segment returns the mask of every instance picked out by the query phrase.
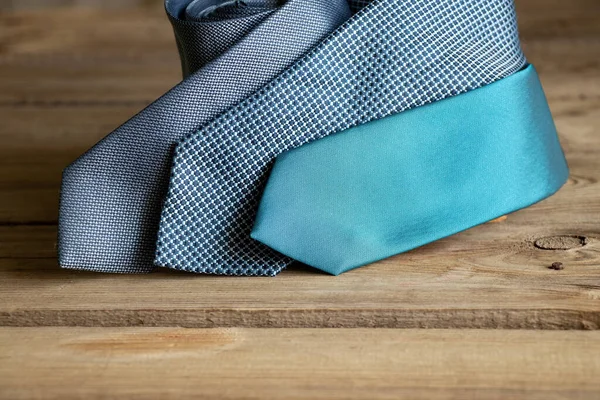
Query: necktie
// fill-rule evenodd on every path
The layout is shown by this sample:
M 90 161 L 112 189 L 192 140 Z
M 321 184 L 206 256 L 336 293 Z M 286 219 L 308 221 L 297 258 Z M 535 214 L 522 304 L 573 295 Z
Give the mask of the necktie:
M 59 255 L 62 266 L 113 272 L 147 272 L 155 265 L 194 272 L 228 275 L 275 275 L 296 259 L 334 274 L 413 248 L 531 204 L 555 192 L 566 179 L 567 169 L 537 76 L 520 51 L 513 0 L 383 0 L 350 2 L 351 16 L 345 1 L 199 1 L 166 1 L 187 79 L 90 150 L 64 172 L 59 229 Z M 274 168 L 267 183 L 273 160 L 281 154 Z M 540 173 L 523 173 L 526 166 Z M 481 173 L 464 173 L 475 168 Z
M 514 6 L 512 0 L 380 0 L 369 4 L 310 53 L 266 87 L 186 139 L 176 149 L 170 187 L 162 213 L 156 259 L 157 265 L 201 273 L 236 275 L 275 275 L 293 260 L 250 238 L 255 215 L 272 160 L 282 152 L 346 129 L 473 90 L 510 76 L 527 65 L 519 45 Z M 304 186 L 302 180 L 294 182 L 300 192 Z
M 169 18 L 173 25 L 185 75 L 191 75 L 163 96 L 105 138 L 64 170 L 61 193 L 58 242 L 59 262 L 62 267 L 107 272 L 148 272 L 152 270 L 161 204 L 168 183 L 171 152 L 178 140 L 201 126 L 254 92 L 278 75 L 348 18 L 351 13 L 345 0 L 266 0 L 217 2 L 210 0 L 183 1 L 179 0 L 166 0 L 165 5 Z

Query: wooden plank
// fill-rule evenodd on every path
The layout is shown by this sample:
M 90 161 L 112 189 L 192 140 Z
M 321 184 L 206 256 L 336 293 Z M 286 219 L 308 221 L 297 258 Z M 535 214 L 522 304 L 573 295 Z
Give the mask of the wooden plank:
M 0 399 L 46 398 L 50 399 L 159 398 L 262 399 L 275 398 L 298 399 L 395 399 L 402 398 L 427 399 L 597 399 L 600 395 L 600 333 L 596 332 L 387 330 L 373 329 L 349 330 L 307 329 L 300 330 L 222 329 L 210 330 L 150 328 L 115 329 L 101 328 L 1 328 L 0 333 Z
M 235 278 L 191 275 L 163 269 L 148 275 L 118 276 L 63 270 L 57 268 L 55 254 L 55 227 L 6 226 L 0 229 L 0 326 L 100 326 L 273 327 L 345 327 L 590 329 L 600 329 L 600 244 L 597 220 L 592 218 L 600 212 L 597 202 L 593 213 L 564 227 L 560 219 L 531 235 L 535 231 L 528 227 L 543 218 L 549 210 L 565 217 L 569 215 L 570 205 L 566 200 L 560 207 L 540 205 L 528 211 L 511 215 L 506 222 L 481 226 L 416 250 L 336 277 L 327 276 L 305 267 L 295 266 L 275 278 Z M 556 261 L 564 263 L 565 270 L 555 271 L 547 268 Z M 566 250 L 551 250 L 553 243 L 566 244 Z M 571 236 L 560 241 L 561 234 Z
M 99 61 L 115 63 L 132 62 L 154 59 L 155 63 L 173 62 L 172 59 L 162 59 L 158 56 L 168 54 L 176 55 L 173 35 L 162 5 L 158 2 L 154 7 L 105 10 L 85 8 L 66 8 L 16 11 L 0 13 L 0 23 L 3 28 L 0 32 L 0 65 L 13 61 L 21 64 L 27 61 L 37 64 L 42 63 L 50 64 L 67 61 L 91 65 Z
M 134 106 L 144 107 L 176 84 L 181 78 L 176 54 L 170 52 L 163 57 L 173 61 L 162 63 L 154 63 L 150 60 L 136 64 L 132 61 L 121 63 L 108 59 L 103 62 L 90 61 L 89 65 L 65 60 L 54 63 L 36 63 L 25 61 L 18 62 L 14 61 L 5 65 L 0 65 L 0 69 L 5 76 L 10 76 L 10 80 L 0 78 L 2 89 L 0 93 L 0 107 L 15 110 L 22 109 L 36 111 L 43 116 L 49 116 L 52 109 L 66 109 L 75 114 L 82 110 L 86 113 L 92 111 L 96 107 L 109 107 L 116 108 Z M 91 114 L 88 119 L 94 119 Z
M 4 0 L 0 5 L 0 11 L 5 10 L 15 10 L 28 9 L 47 8 L 65 6 L 74 6 L 102 8 L 122 8 L 136 6 L 136 7 L 151 6 L 155 6 L 162 4 L 163 0 Z
M 0 14 L 0 67 L 6 78 L 1 80 L 4 89 L 0 92 L 0 103 L 31 101 L 35 104 L 46 101 L 51 104 L 60 104 L 57 100 L 91 100 L 111 98 L 119 102 L 134 97 L 139 90 L 138 85 L 159 86 L 161 90 L 141 93 L 143 100 L 153 99 L 179 80 L 179 66 L 172 33 L 159 1 L 153 7 L 118 10 L 64 9 L 55 10 L 25 11 Z M 520 26 L 527 54 L 538 66 L 564 72 L 587 65 L 591 69 L 595 64 L 598 45 L 597 35 L 600 30 L 597 21 L 600 7 L 595 0 L 577 0 L 566 3 L 554 0 L 518 0 Z

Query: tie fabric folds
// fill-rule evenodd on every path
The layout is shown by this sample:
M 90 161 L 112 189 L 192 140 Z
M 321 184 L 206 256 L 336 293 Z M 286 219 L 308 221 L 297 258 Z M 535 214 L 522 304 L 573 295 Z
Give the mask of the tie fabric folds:
M 149 272 L 156 266 L 207 274 L 273 276 L 296 260 L 335 275 L 398 254 L 528 206 L 554 194 L 568 178 L 568 169 L 540 82 L 520 49 L 513 0 L 286 0 L 167 0 L 165 4 L 181 57 L 184 80 L 68 166 L 63 175 L 59 224 L 59 260 L 61 267 L 106 272 L 131 273 Z

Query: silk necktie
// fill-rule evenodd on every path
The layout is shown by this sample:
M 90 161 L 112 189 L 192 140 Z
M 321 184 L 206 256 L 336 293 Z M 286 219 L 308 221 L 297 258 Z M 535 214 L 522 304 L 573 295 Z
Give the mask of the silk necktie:
M 295 259 L 334 275 L 403 252 L 528 206 L 552 194 L 562 186 L 568 177 L 568 170 L 545 97 L 533 65 L 524 70 L 480 89 L 363 125 L 292 150 L 278 157 L 265 190 L 251 237 Z
M 310 2 L 290 0 L 278 9 L 269 2 L 230 2 L 213 10 L 206 6 L 220 2 L 205 1 L 196 15 L 194 3 L 187 9 L 195 18 L 220 20 L 232 12 L 251 9 L 252 28 L 239 28 L 238 38 L 225 40 L 216 57 L 196 44 L 206 33 L 179 27 L 181 11 L 171 12 L 185 71 L 203 68 L 92 149 L 65 172 L 60 223 L 61 264 L 68 267 L 123 272 L 150 270 L 160 201 L 164 194 L 170 150 L 178 138 L 183 138 L 175 148 L 171 178 L 160 221 L 155 264 L 194 272 L 233 275 L 276 275 L 295 258 L 334 274 L 423 244 L 532 203 L 553 193 L 564 182 L 566 168 L 549 113 L 518 112 L 515 137 L 498 135 L 496 141 L 473 137 L 491 122 L 498 133 L 511 117 L 486 105 L 486 99 L 509 101 L 513 96 L 527 109 L 547 109 L 532 67 L 527 67 L 519 43 L 512 0 L 385 0 L 351 3 L 356 14 L 293 66 L 285 68 L 349 16 L 344 5 L 315 0 L 312 12 Z M 463 215 L 450 214 L 443 200 L 422 206 L 405 201 L 389 206 L 404 195 L 368 196 L 369 191 L 395 166 L 398 174 L 405 173 L 407 164 L 425 169 L 427 178 L 440 171 L 440 178 L 412 188 L 424 197 L 446 192 L 460 195 L 457 184 L 501 192 L 505 182 L 482 184 L 480 176 L 460 174 L 460 167 L 489 166 L 488 172 L 496 171 L 500 161 L 487 146 L 534 133 L 530 142 L 538 145 L 529 156 L 520 146 L 504 149 L 515 152 L 509 174 L 521 169 L 520 156 L 528 157 L 544 171 L 530 179 L 543 189 L 530 189 L 524 173 L 513 194 L 492 200 L 456 202 L 459 214 L 474 205 L 474 212 Z M 365 144 L 367 151 L 380 144 L 397 149 L 372 171 L 367 164 L 346 165 L 353 150 Z M 251 230 L 272 161 L 282 152 L 296 148 L 308 157 L 287 156 L 278 162 L 264 196 L 253 234 Z M 461 150 L 460 126 L 444 131 L 454 118 L 463 119 L 467 108 L 481 102 L 474 111 L 484 114 L 464 128 L 465 142 Z M 379 223 L 375 228 L 362 223 L 372 217 L 378 222 L 391 213 L 406 216 L 394 220 L 403 230 Z M 438 157 L 440 145 L 447 145 L 451 159 L 479 151 L 480 158 L 446 162 Z M 350 205 L 365 193 L 363 205 L 386 212 L 359 212 Z M 415 147 L 415 153 L 401 164 L 392 164 L 403 149 Z M 134 157 L 129 156 L 143 133 L 150 137 Z M 239 92 L 238 85 L 256 73 L 260 78 Z M 423 137 L 441 135 L 432 152 Z M 311 41 L 305 43 L 307 26 L 319 25 Z M 364 179 L 348 179 L 354 167 L 364 172 Z M 343 214 L 351 210 L 350 224 L 355 231 L 345 229 Z M 267 64 L 267 73 L 252 70 L 258 60 Z M 424 126 L 417 122 L 439 118 L 439 126 Z M 293 19 L 281 20 L 285 9 L 293 9 Z M 182 10 L 185 3 L 171 1 L 167 6 Z M 515 200 L 522 193 L 532 192 L 525 202 Z M 234 74 L 221 57 L 237 65 Z M 339 197 L 338 215 L 329 212 Z M 425 233 L 407 235 L 406 226 Z M 372 229 L 387 237 L 373 240 Z M 345 169 L 327 170 L 330 165 L 344 165 Z M 287 43 L 288 51 L 279 49 L 282 41 Z M 198 74 L 213 85 L 197 81 Z M 308 169 L 307 175 L 288 173 Z M 542 119 L 531 126 L 529 118 Z M 210 122 L 221 111 L 227 112 Z

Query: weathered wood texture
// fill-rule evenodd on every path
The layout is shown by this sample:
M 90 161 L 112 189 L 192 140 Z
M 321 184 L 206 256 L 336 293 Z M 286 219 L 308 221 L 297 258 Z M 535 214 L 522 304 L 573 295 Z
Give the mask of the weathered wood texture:
M 517 0 L 525 51 L 541 74 L 572 171 L 570 182 L 554 197 L 497 223 L 484 225 L 397 257 L 334 278 L 297 265 L 273 279 L 194 276 L 165 270 L 145 276 L 115 276 L 62 270 L 57 267 L 55 245 L 60 170 L 95 142 L 180 80 L 178 58 L 160 0 L 0 0 L 0 327 L 0 399 L 56 398 L 311 398 L 537 399 L 600 398 L 600 333 L 525 329 L 600 329 L 600 3 L 596 0 Z M 519 328 L 524 330 L 391 330 L 370 328 Z M 564 262 L 564 271 L 547 269 L 554 262 Z M 354 329 L 293 329 L 292 328 L 344 327 Z M 82 6 L 53 9 L 56 4 Z
M 295 330 L 219 329 L 212 330 L 149 328 L 1 328 L 0 333 L 0 393 L 7 399 L 53 398 L 62 400 L 99 398 L 254 399 L 284 398 L 289 399 L 496 399 L 596 399 L 600 397 L 600 332 L 383 330 L 363 329 L 355 330 L 299 329 Z
M 544 209 L 527 219 L 528 212 L 511 216 L 506 223 L 483 226 L 423 248 L 338 277 L 325 276 L 308 269 L 295 268 L 273 279 L 196 276 L 168 271 L 139 276 L 115 276 L 59 270 L 54 259 L 54 227 L 5 227 L 0 230 L 1 251 L 4 256 L 0 261 L 0 325 L 21 326 L 51 325 L 124 326 L 134 325 L 206 327 L 221 326 L 270 327 L 336 327 L 505 328 L 598 329 L 600 325 L 600 299 L 598 254 L 599 242 L 594 238 L 586 245 L 566 251 L 540 250 L 520 231 L 544 216 Z M 556 272 L 547 268 L 555 261 L 563 261 L 566 270 Z M 556 233 L 549 229 L 544 234 Z
M 105 8 L 110 8 L 117 9 L 129 7 L 156 7 L 163 3 L 164 0 L 3 0 L 0 3 L 0 11 L 13 10 L 36 9 L 58 7 L 82 7 Z

